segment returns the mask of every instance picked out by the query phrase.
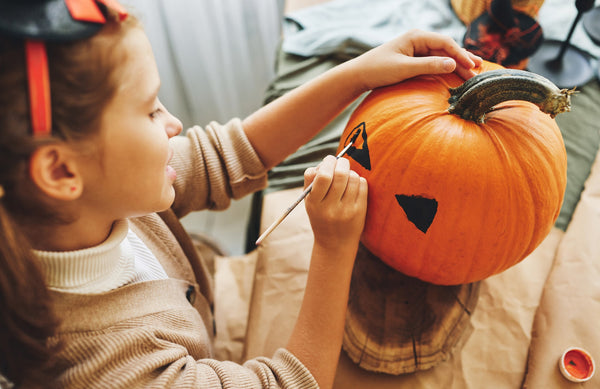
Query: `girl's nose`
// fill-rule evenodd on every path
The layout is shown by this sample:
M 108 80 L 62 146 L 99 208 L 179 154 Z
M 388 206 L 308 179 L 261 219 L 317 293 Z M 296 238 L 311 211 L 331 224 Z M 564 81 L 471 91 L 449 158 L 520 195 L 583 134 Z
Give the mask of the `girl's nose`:
M 168 121 L 166 127 L 166 131 L 169 138 L 179 135 L 182 131 L 182 122 L 176 117 L 170 113 L 168 111 Z

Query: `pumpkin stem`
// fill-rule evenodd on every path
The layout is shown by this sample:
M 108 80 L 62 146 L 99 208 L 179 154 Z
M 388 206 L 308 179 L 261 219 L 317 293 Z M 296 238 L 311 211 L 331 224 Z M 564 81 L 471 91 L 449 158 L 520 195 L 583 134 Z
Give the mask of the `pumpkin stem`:
M 450 105 L 447 111 L 458 115 L 465 120 L 469 120 L 479 123 L 484 123 L 486 114 L 494 109 L 496 105 L 502 102 L 512 100 L 525 100 L 537 105 L 541 111 L 549 114 L 553 118 L 560 113 L 571 111 L 570 96 L 575 93 L 575 88 L 570 90 L 560 89 L 545 77 L 532 72 L 514 69 L 500 69 L 481 73 L 466 81 L 458 87 L 449 89 L 451 95 L 448 101 Z

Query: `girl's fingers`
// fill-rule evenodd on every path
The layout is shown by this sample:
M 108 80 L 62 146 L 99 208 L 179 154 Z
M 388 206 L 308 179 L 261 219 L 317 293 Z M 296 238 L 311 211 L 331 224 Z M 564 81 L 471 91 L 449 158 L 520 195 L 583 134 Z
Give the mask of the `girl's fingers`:
M 455 71 L 462 79 L 467 80 L 476 75 L 477 75 L 477 72 L 472 69 L 468 69 L 463 67 L 457 67 Z
M 476 67 L 478 67 L 482 65 L 483 63 L 483 59 L 479 56 L 470 52 L 467 51 L 468 54 L 470 59 L 474 62 Z
M 367 180 L 363 177 L 359 177 L 359 190 L 357 196 L 358 203 L 359 202 L 365 204 L 367 203 L 368 195 L 368 184 Z
M 424 74 L 439 74 L 455 72 L 464 79 L 468 79 L 477 74 L 474 69 L 481 65 L 483 61 L 480 57 L 469 52 L 463 48 L 455 41 L 449 37 L 438 33 L 416 30 L 407 33 L 406 37 L 410 43 L 410 49 L 404 53 L 413 58 L 409 61 L 404 62 L 412 68 L 406 73 L 415 75 Z
M 408 38 L 413 44 L 415 55 L 427 55 L 433 51 L 440 50 L 444 51 L 452 55 L 457 55 L 462 48 L 451 37 L 435 32 L 418 30 L 414 30 L 407 33 Z
M 410 64 L 411 66 L 415 66 L 421 74 L 439 74 L 455 72 L 465 80 L 474 76 L 478 73 L 474 69 L 479 66 L 481 66 L 482 60 L 480 57 L 473 55 L 473 60 L 468 62 L 466 67 L 464 63 L 457 62 L 459 61 L 451 57 L 446 52 L 436 51 L 431 56 L 417 57 L 413 58 Z M 476 66 L 472 66 L 472 64 L 476 64 Z
M 415 57 L 406 62 L 405 66 L 408 74 L 414 76 L 424 74 L 432 74 L 449 73 L 455 70 L 456 66 L 456 62 L 452 58 L 432 56 L 425 57 Z
M 313 167 L 312 167 L 305 169 L 304 176 L 304 188 L 308 187 L 313 181 L 315 177 L 317 172 L 317 168 Z
M 438 56 L 447 56 L 455 59 L 458 65 L 468 69 L 480 66 L 483 60 L 478 56 L 466 50 L 450 37 L 438 33 L 425 31 L 414 31 L 408 33 L 411 34 L 410 39 L 414 46 L 414 56 L 421 56 L 433 55 Z
M 317 168 L 310 168 L 305 171 L 305 187 L 313 183 L 312 191 L 310 195 L 313 201 L 325 201 L 333 203 L 343 200 L 355 201 L 359 190 L 359 177 L 357 173 L 351 170 L 349 161 L 345 158 L 341 158 L 337 159 L 332 156 L 327 156 Z
M 456 61 L 458 66 L 461 66 L 469 69 L 474 68 L 480 66 L 483 60 L 479 57 L 474 54 L 469 52 L 465 49 L 459 47 L 457 51 L 433 50 L 428 54 L 433 56 L 448 57 L 452 58 Z
M 327 193 L 327 198 L 331 201 L 339 201 L 344 195 L 348 182 L 350 169 L 350 165 L 348 160 L 344 158 L 336 159 L 333 181 L 328 194 Z
M 321 201 L 324 199 L 328 192 L 332 183 L 336 162 L 336 157 L 329 155 L 321 162 L 317 168 L 316 174 L 313 181 L 312 180 L 313 186 L 311 192 L 309 195 L 311 198 L 317 201 Z
M 360 177 L 354 170 L 350 170 L 349 174 L 348 181 L 345 191 L 343 195 L 343 199 L 349 201 L 353 203 L 357 201 L 359 193 L 360 187 Z

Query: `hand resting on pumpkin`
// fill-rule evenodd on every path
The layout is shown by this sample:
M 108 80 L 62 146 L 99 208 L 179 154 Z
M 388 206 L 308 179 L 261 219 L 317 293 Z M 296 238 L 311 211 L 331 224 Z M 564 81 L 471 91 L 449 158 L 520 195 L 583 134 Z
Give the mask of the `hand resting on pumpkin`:
M 412 77 L 424 74 L 439 74 L 455 72 L 466 80 L 477 74 L 472 69 L 482 65 L 482 59 L 460 47 L 452 38 L 437 33 L 418 30 L 412 30 L 379 46 L 348 62 L 344 65 L 353 66 L 361 70 L 355 74 L 363 81 L 366 90 L 399 82 Z
M 472 69 L 482 64 L 482 59 L 464 50 L 450 37 L 437 33 L 412 30 L 355 58 L 335 67 L 264 106 L 242 121 L 245 132 L 266 167 L 270 168 L 276 165 L 308 141 L 323 128 L 348 105 L 362 94 L 374 88 L 396 83 L 421 74 L 434 74 L 455 72 L 466 80 L 475 74 Z

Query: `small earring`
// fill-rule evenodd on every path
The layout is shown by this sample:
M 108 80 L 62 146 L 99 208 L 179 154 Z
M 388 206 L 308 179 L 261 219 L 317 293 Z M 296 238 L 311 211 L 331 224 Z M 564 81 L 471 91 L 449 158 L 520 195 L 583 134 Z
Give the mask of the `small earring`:
M 75 186 L 73 186 L 69 189 L 73 192 L 76 191 L 77 187 Z

